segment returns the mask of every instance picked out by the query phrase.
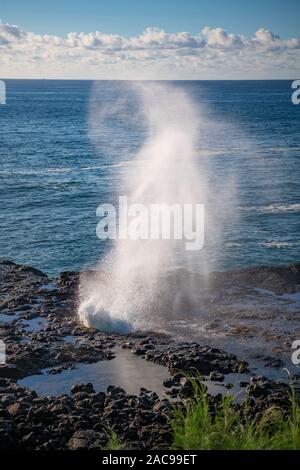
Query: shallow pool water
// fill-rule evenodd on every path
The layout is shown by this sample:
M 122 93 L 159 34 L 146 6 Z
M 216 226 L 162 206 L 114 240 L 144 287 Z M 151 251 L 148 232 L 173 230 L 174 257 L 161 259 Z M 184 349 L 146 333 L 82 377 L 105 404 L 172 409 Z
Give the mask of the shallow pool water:
M 138 395 L 141 387 L 155 392 L 160 396 L 165 395 L 165 390 L 163 382 L 169 375 L 167 368 L 144 360 L 132 354 L 130 351 L 117 349 L 115 358 L 109 361 L 105 360 L 90 364 L 80 364 L 75 369 L 69 370 L 65 370 L 58 374 L 49 374 L 49 370 L 45 370 L 43 375 L 36 375 L 27 377 L 19 381 L 20 385 L 33 389 L 40 395 L 45 396 L 50 395 L 55 396 L 70 392 L 70 388 L 74 384 L 90 382 L 93 384 L 95 391 L 105 391 L 109 385 L 121 386 L 127 393 Z
M 16 320 L 16 319 L 15 315 L 0 314 L 0 323 L 8 323 L 14 320 Z
M 46 319 L 41 317 L 38 317 L 30 319 L 22 320 L 22 322 L 24 326 L 24 330 L 28 332 L 32 332 L 39 331 L 43 329 L 47 326 L 47 322 L 48 323 Z

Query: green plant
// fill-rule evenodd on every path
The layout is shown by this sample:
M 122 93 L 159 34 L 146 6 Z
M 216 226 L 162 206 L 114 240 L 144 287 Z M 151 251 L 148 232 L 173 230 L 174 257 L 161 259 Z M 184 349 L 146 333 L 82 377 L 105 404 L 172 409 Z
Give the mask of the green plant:
M 229 450 L 282 449 L 300 449 L 300 409 L 294 388 L 290 389 L 287 412 L 273 406 L 260 413 L 255 417 L 250 418 L 251 406 L 247 401 L 239 406 L 234 404 L 234 399 L 231 395 L 224 396 L 217 406 L 209 397 L 204 386 L 202 385 L 200 377 L 189 377 L 195 395 L 186 402 L 186 406 L 176 405 L 171 422 L 174 437 L 173 448 L 185 450 Z
M 117 435 L 114 431 L 110 431 L 109 434 L 109 440 L 107 444 L 101 449 L 104 450 L 110 451 L 119 450 L 123 450 L 125 449 L 124 445 Z

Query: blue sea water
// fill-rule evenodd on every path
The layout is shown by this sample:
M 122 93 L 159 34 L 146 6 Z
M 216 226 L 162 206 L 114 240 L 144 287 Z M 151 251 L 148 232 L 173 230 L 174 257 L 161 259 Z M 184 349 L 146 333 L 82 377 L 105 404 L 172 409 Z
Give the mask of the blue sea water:
M 131 171 L 133 158 L 145 139 L 145 130 L 142 124 L 133 119 L 124 126 L 124 119 L 120 125 L 117 115 L 109 124 L 110 131 L 102 129 L 95 118 L 91 127 L 90 109 L 113 106 L 122 93 L 128 93 L 125 82 L 105 81 L 96 83 L 87 81 L 7 80 L 7 105 L 0 105 L 0 191 L 1 195 L 0 232 L 0 257 L 9 258 L 17 262 L 30 264 L 54 275 L 63 270 L 77 270 L 96 263 L 110 246 L 96 237 L 96 208 L 101 203 L 115 201 L 120 183 L 126 173 Z M 205 129 L 199 140 L 199 158 L 209 161 L 209 186 L 212 197 L 229 180 L 234 180 L 236 205 L 239 211 L 238 218 L 229 219 L 218 236 L 205 245 L 212 269 L 226 270 L 255 265 L 278 265 L 300 261 L 300 131 L 300 107 L 291 103 L 291 81 L 172 81 L 173 86 L 183 88 L 205 111 L 212 125 Z M 132 95 L 130 114 L 134 117 L 136 102 Z M 101 142 L 96 146 L 98 136 Z

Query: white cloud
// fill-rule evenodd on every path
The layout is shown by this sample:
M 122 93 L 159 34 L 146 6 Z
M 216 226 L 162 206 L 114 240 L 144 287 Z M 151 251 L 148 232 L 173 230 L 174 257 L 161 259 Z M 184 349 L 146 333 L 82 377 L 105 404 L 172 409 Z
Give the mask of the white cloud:
M 291 78 L 300 75 L 300 38 L 282 39 L 268 29 L 261 28 L 251 37 L 227 32 L 223 29 L 206 27 L 196 35 L 185 32 L 169 33 L 159 28 L 149 27 L 138 36 L 133 37 L 105 34 L 98 31 L 86 33 L 70 32 L 64 37 L 53 35 L 42 35 L 25 31 L 15 25 L 11 25 L 0 21 L 0 76 L 6 77 L 93 78 L 246 78 Z
M 241 36 L 233 34 L 228 34 L 224 29 L 220 28 L 212 28 L 206 27 L 202 30 L 202 34 L 205 39 L 205 45 L 210 48 L 234 49 L 239 49 L 245 45 L 245 39 Z

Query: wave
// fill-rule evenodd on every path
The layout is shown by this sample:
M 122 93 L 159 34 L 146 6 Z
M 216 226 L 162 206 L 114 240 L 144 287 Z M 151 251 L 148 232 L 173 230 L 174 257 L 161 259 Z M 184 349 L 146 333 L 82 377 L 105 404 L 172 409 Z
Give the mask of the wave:
M 92 170 L 103 169 L 108 167 L 111 168 L 116 168 L 125 166 L 131 163 L 130 161 L 124 161 L 116 163 L 106 163 L 97 165 L 75 168 L 77 167 L 56 167 L 44 169 L 34 170 L 23 170 L 19 169 L 15 170 L 0 170 L 0 175 L 8 176 L 11 175 L 15 175 L 32 176 L 50 174 L 70 173 L 86 171 Z
M 258 150 L 261 152 L 300 152 L 300 147 L 279 147 L 281 146 L 273 147 L 269 146 L 271 147 L 265 146 L 267 147 L 262 147 Z
M 295 213 L 300 211 L 300 204 L 296 203 L 292 204 L 283 204 L 277 203 L 279 204 L 273 204 L 262 206 L 244 206 L 240 207 L 240 210 L 246 212 L 268 213 L 278 214 L 281 213 Z
M 276 249 L 289 248 L 294 246 L 294 244 L 292 243 L 290 243 L 282 241 L 272 240 L 274 241 L 270 241 L 262 243 L 262 246 L 264 246 L 268 248 L 278 248 Z

